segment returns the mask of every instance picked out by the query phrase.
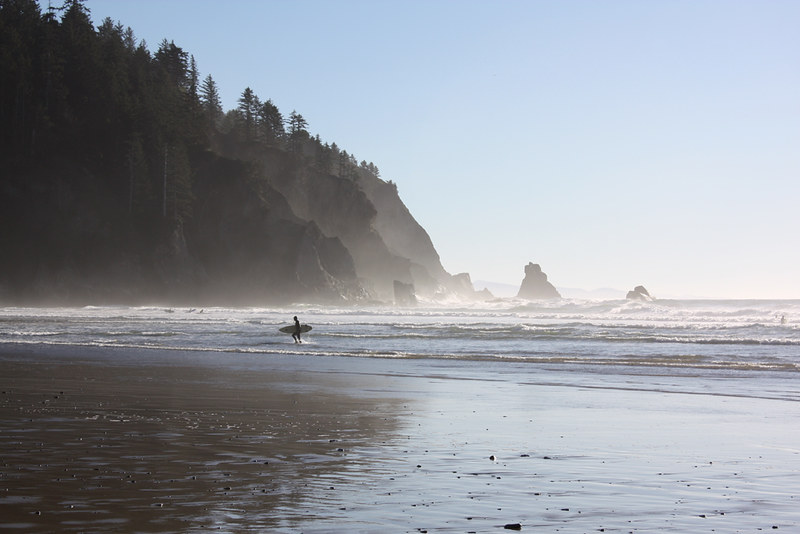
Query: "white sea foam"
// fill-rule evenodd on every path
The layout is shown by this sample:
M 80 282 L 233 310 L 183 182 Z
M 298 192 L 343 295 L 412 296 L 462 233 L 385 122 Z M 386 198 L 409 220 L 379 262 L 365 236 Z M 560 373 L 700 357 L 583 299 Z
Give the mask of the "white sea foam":
M 577 300 L 526 301 L 517 299 L 498 299 L 488 303 L 462 304 L 455 308 L 436 306 L 397 309 L 388 307 L 352 308 L 327 308 L 311 306 L 295 309 L 261 308 L 168 308 L 160 307 L 0 308 L 0 345 L 11 343 L 139 348 L 218 352 L 395 358 L 461 359 L 467 361 L 509 361 L 575 367 L 678 368 L 796 372 L 800 369 L 800 301 L 687 301 L 671 300 L 650 302 Z M 278 327 L 289 324 L 294 314 L 315 328 L 303 337 L 312 343 L 295 345 L 289 336 L 278 332 Z

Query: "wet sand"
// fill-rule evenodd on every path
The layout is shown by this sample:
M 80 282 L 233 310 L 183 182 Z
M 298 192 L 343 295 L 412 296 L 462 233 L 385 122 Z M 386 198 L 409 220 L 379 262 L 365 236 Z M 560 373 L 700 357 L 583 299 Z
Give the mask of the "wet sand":
M 587 377 L 585 385 L 559 385 L 550 373 L 544 381 L 531 366 L 525 375 L 515 370 L 455 362 L 249 355 L 145 350 L 11 347 L 0 358 L 0 530 L 12 532 L 179 532 L 217 530 L 231 532 L 498 532 L 508 526 L 536 532 L 797 532 L 800 522 L 800 403 L 783 400 L 666 392 L 640 387 L 603 387 L 603 377 Z

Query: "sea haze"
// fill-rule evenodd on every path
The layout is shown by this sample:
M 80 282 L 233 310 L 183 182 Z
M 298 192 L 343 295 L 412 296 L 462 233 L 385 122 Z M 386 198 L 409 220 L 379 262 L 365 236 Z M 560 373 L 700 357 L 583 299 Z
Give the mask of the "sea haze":
M 743 394 L 800 398 L 800 386 L 794 385 L 800 375 L 800 301 L 699 301 L 662 300 L 651 302 L 577 300 L 529 301 L 514 299 L 497 299 L 491 302 L 457 308 L 431 307 L 403 308 L 329 308 L 305 305 L 294 309 L 232 308 L 102 307 L 68 308 L 0 308 L 0 345 L 35 345 L 46 351 L 47 347 L 70 346 L 118 347 L 137 350 L 160 349 L 190 351 L 203 358 L 235 358 L 232 354 L 246 354 L 256 358 L 284 355 L 459 361 L 488 370 L 503 363 L 521 367 L 521 372 L 540 375 L 549 371 L 569 371 L 571 376 L 590 378 L 598 375 L 627 377 L 643 374 L 676 377 L 691 375 L 745 381 L 746 387 L 737 386 Z M 299 346 L 277 329 L 290 324 L 293 314 L 314 328 Z M 720 386 L 713 379 L 703 387 L 719 387 L 723 392 L 731 383 Z M 788 389 L 775 391 L 775 379 Z

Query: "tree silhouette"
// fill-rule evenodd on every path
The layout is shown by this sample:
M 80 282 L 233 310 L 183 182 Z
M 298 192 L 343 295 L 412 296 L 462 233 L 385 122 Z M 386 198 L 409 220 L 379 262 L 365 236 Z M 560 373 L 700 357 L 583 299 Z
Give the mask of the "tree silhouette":
M 200 90 L 200 99 L 201 107 L 205 116 L 208 127 L 215 127 L 219 122 L 223 114 L 223 110 L 219 93 L 216 82 L 209 73 L 203 81 Z
M 294 153 L 300 153 L 304 142 L 308 137 L 308 132 L 307 130 L 308 124 L 302 115 L 293 110 L 289 118 L 289 131 L 288 129 L 289 145 L 290 151 Z
M 282 141 L 285 134 L 283 117 L 279 110 L 271 100 L 267 100 L 257 109 L 257 121 L 260 138 L 269 145 L 276 146 Z
M 244 138 L 251 141 L 255 136 L 255 127 L 259 104 L 259 100 L 250 87 L 246 87 L 238 101 L 238 110 L 243 123 L 242 127 L 244 132 Z

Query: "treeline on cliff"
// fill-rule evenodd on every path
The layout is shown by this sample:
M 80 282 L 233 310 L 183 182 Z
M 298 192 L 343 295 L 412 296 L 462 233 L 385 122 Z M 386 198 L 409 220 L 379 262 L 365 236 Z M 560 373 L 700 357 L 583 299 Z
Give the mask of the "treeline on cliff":
M 133 30 L 106 18 L 96 29 L 81 0 L 67 0 L 61 8 L 44 10 L 34 0 L 0 0 L 0 156 L 2 163 L 0 249 L 0 298 L 6 301 L 138 301 L 157 298 L 261 302 L 296 300 L 359 300 L 388 297 L 392 280 L 415 284 L 424 291 L 438 292 L 450 282 L 428 237 L 403 206 L 393 183 L 381 181 L 377 167 L 309 134 L 307 121 L 295 110 L 286 118 L 270 100 L 262 101 L 249 87 L 243 90 L 236 109 L 224 112 L 213 77 L 201 77 L 194 57 L 166 38 L 153 53 L 135 38 Z

